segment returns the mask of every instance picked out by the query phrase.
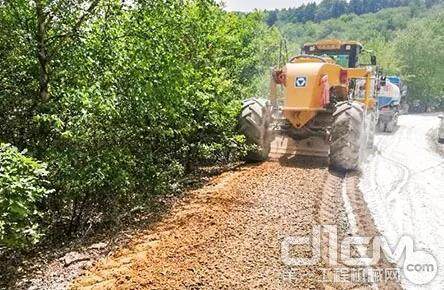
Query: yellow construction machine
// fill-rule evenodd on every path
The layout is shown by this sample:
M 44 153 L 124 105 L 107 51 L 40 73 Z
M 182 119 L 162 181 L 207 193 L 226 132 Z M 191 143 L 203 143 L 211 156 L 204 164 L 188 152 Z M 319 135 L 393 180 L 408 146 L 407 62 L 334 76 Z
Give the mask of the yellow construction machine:
M 364 50 L 361 43 L 354 41 L 324 40 L 319 42 L 305 44 L 300 55 L 290 58 L 286 64 L 272 69 L 269 99 L 267 100 L 253 98 L 245 101 L 239 118 L 241 129 L 250 143 L 255 145 L 246 158 L 252 161 L 262 161 L 268 158 L 287 158 L 299 155 L 329 157 L 331 166 L 348 171 L 357 168 L 366 148 L 371 147 L 377 119 L 376 115 L 375 100 L 378 80 L 375 57 L 369 54 L 370 64 L 359 64 L 360 57 Z

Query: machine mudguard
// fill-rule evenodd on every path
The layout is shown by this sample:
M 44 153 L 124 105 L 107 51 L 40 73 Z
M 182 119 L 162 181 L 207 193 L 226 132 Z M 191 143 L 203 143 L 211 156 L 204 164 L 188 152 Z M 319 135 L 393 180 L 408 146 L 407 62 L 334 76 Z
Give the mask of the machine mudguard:
M 337 108 L 333 114 L 333 117 L 335 117 L 345 111 L 351 108 L 353 106 L 348 102 L 342 102 L 344 103 L 339 103 L 337 104 Z
M 344 101 L 346 102 L 341 102 L 336 104 L 337 109 L 336 110 L 332 115 L 334 117 L 335 117 L 345 111 L 348 110 L 353 107 L 355 108 L 362 113 L 364 112 L 363 106 L 358 105 L 356 102 Z

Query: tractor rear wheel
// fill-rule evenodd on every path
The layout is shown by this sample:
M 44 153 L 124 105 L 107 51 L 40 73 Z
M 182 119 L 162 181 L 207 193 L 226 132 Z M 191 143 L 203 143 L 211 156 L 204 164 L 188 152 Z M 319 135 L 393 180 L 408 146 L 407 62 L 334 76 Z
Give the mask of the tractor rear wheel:
M 384 132 L 386 131 L 387 123 L 383 122 L 384 121 L 379 120 L 377 124 L 378 131 L 380 132 Z
M 392 120 L 388 122 L 386 126 L 385 132 L 390 133 L 392 133 L 393 132 L 395 127 L 395 123 L 394 120 Z
M 343 104 L 337 108 L 334 121 L 333 124 L 331 133 L 330 156 L 330 163 L 332 167 L 341 170 L 352 170 L 357 169 L 359 165 L 362 142 L 362 137 L 363 111 L 360 105 L 351 103 L 353 104 Z
M 247 144 L 252 145 L 256 145 L 255 148 L 249 150 L 245 159 L 251 162 L 258 162 L 265 161 L 268 157 L 270 150 L 270 139 L 268 135 L 268 129 L 270 121 L 270 114 L 265 101 L 253 98 L 244 101 L 241 113 L 239 117 L 239 121 L 241 132 L 247 137 Z
M 394 131 L 397 125 L 398 117 L 399 116 L 395 113 L 391 121 L 388 122 L 386 126 L 386 132 L 391 133 Z

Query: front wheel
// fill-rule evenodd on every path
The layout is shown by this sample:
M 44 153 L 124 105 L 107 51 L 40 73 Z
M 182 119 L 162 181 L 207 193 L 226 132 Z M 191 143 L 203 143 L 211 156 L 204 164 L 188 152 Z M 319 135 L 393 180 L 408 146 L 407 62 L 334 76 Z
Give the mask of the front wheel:
M 386 132 L 392 133 L 395 129 L 397 125 L 398 121 L 398 114 L 396 113 L 393 117 L 391 121 L 387 123 L 386 130 Z
M 386 128 L 386 132 L 388 133 L 392 133 L 394 131 L 396 124 L 395 126 L 395 122 L 396 121 L 392 120 L 391 121 L 387 123 Z
M 343 104 L 336 109 L 335 118 L 333 124 L 331 133 L 330 156 L 330 163 L 332 167 L 341 170 L 352 170 L 357 169 L 359 165 L 362 139 L 363 110 L 360 105 L 354 103 L 350 104 Z
M 386 130 L 386 126 L 388 125 L 384 122 L 380 120 L 379 120 L 377 124 L 377 128 L 379 132 L 385 132 Z
M 243 102 L 242 110 L 239 116 L 239 123 L 241 132 L 246 136 L 247 144 L 252 145 L 256 145 L 247 152 L 246 161 L 257 162 L 265 161 L 268 157 L 270 150 L 270 139 L 268 135 L 268 129 L 270 121 L 270 113 L 266 101 L 253 98 Z

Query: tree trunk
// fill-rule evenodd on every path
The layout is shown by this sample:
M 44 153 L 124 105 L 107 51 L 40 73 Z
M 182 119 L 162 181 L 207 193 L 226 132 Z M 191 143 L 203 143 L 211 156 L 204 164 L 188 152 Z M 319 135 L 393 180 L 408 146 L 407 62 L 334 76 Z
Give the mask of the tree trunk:
M 39 94 L 40 100 L 45 102 L 49 100 L 49 89 L 48 82 L 49 84 L 48 69 L 48 57 L 46 43 L 46 30 L 45 23 L 46 17 L 43 10 L 42 0 L 35 0 L 36 7 L 37 23 L 37 55 L 39 63 Z

